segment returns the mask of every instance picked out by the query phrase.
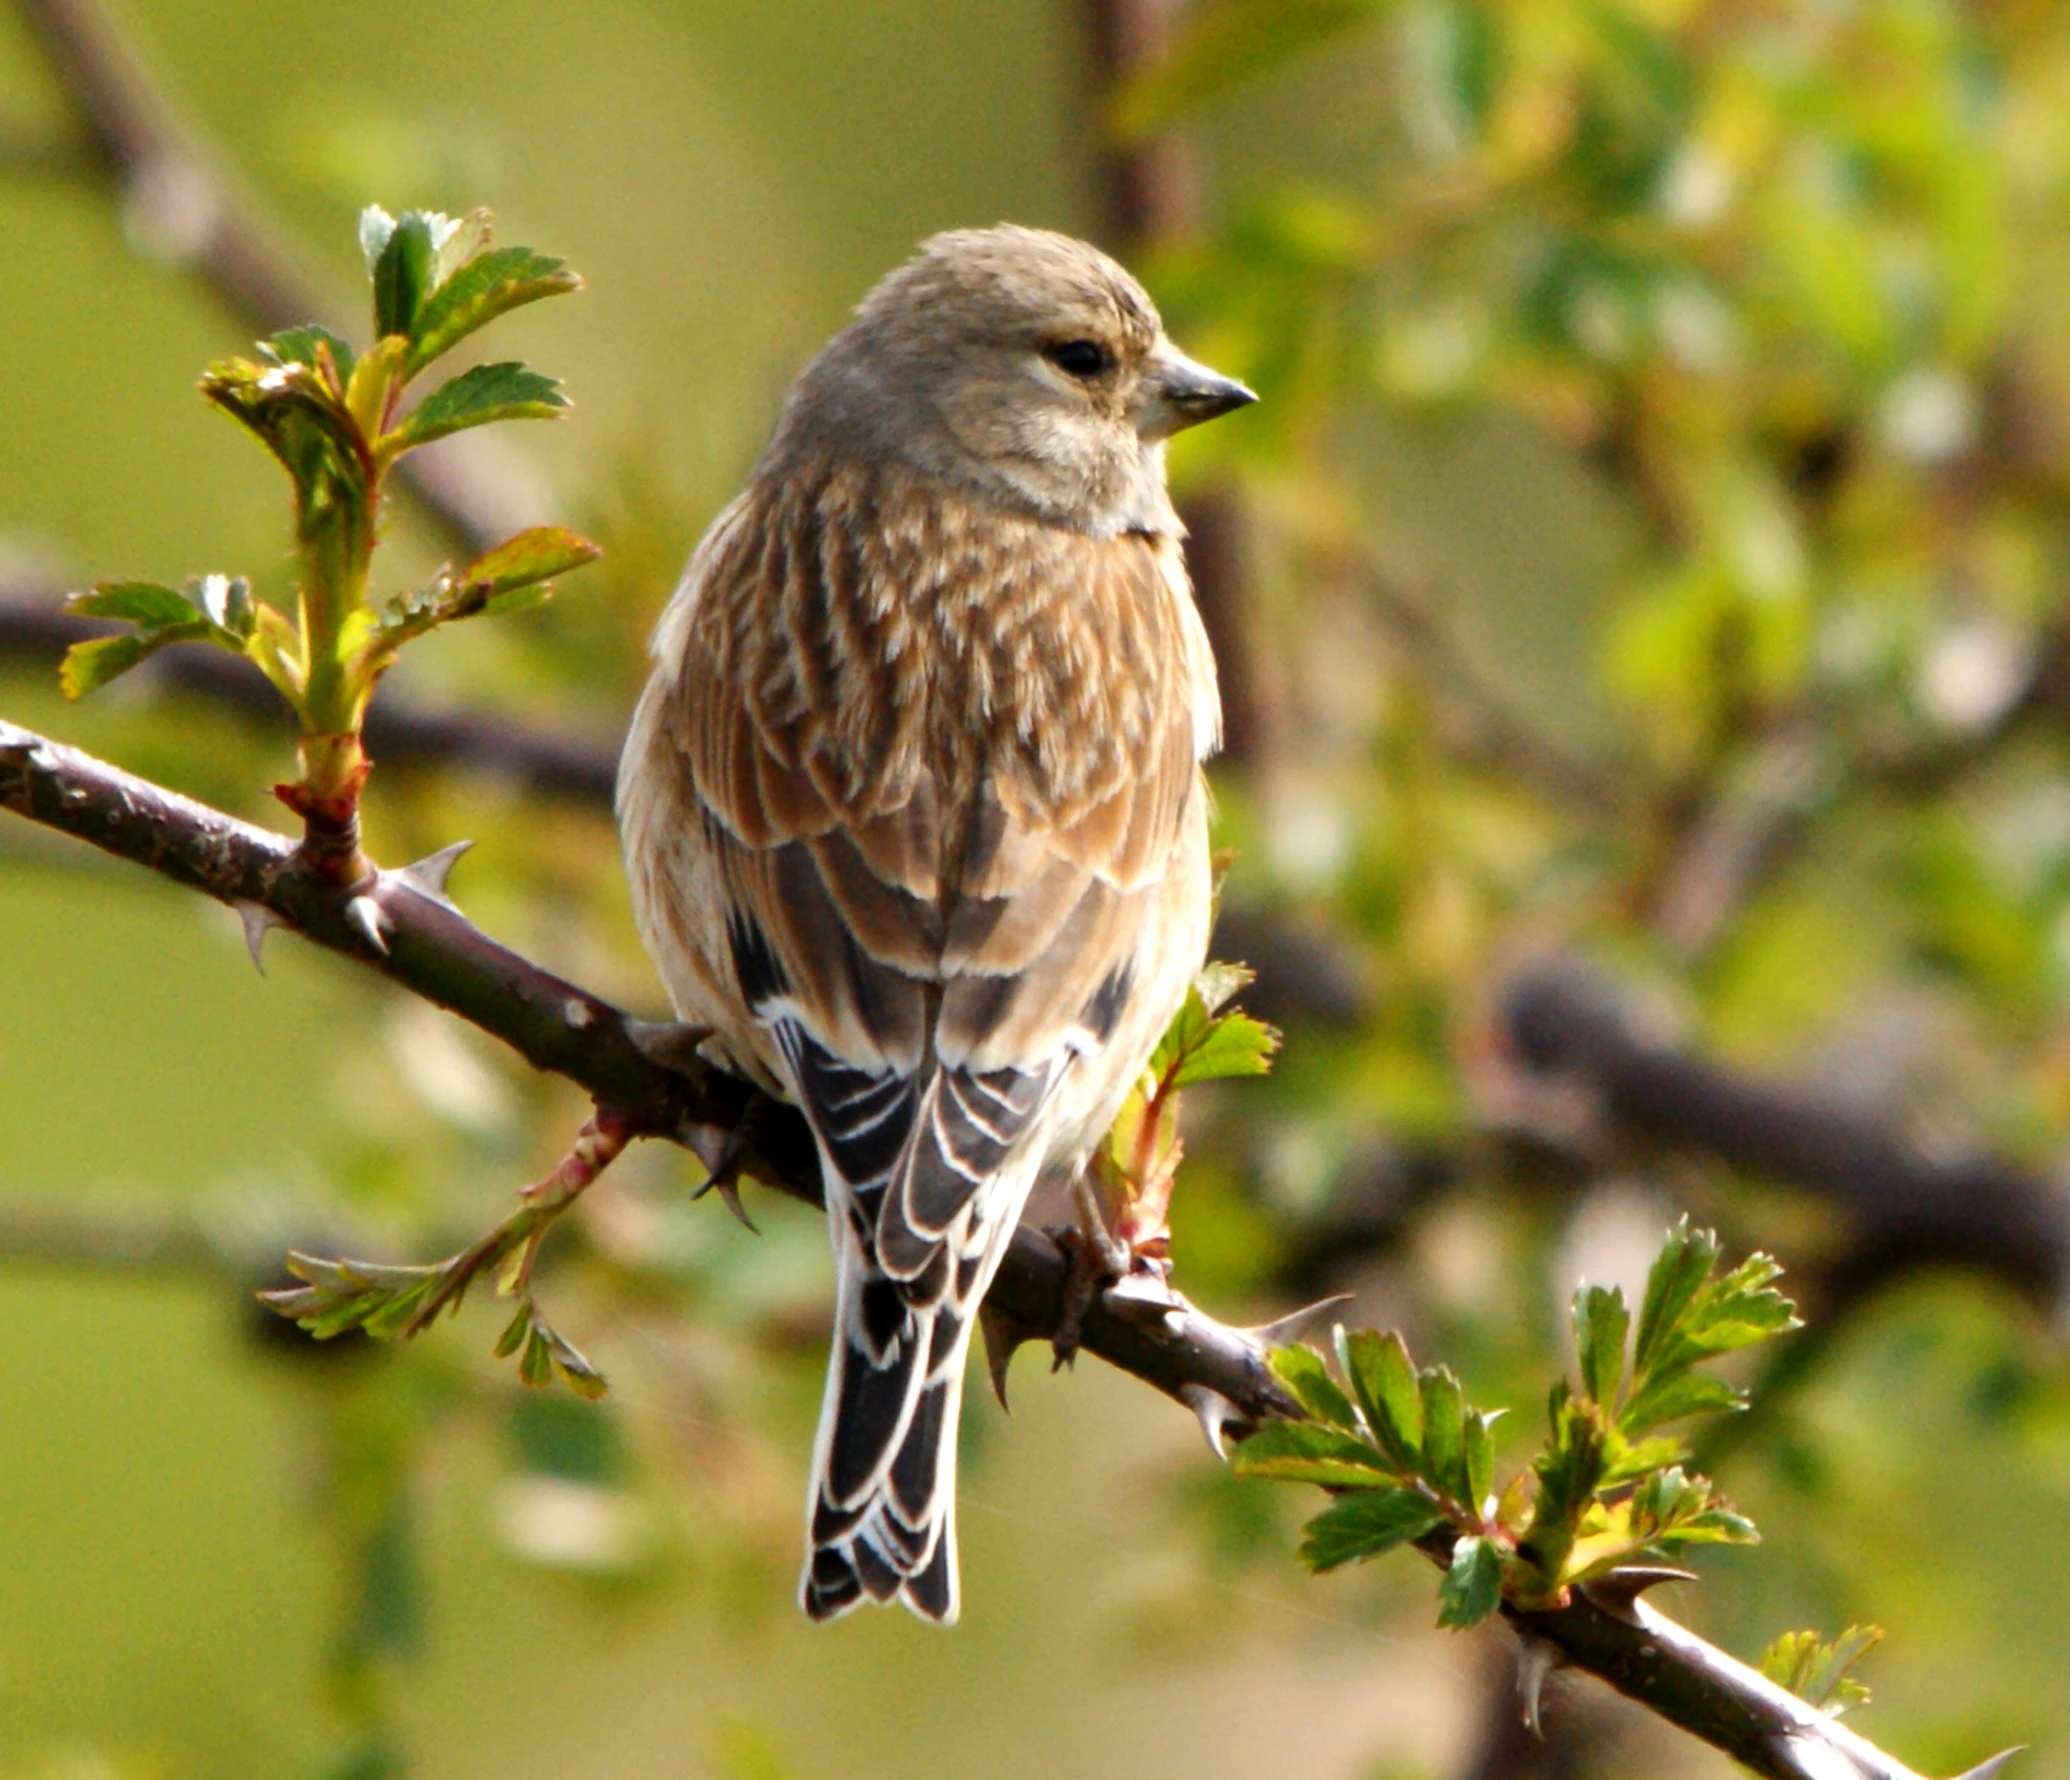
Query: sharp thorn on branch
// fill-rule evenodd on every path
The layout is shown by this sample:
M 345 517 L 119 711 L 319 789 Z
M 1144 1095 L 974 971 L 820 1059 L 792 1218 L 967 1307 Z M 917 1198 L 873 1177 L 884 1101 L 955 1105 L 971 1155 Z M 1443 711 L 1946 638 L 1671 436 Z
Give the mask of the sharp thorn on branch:
M 1234 1403 L 1210 1387 L 1195 1382 L 1180 1386 L 1179 1395 L 1196 1416 L 1209 1449 L 1218 1460 L 1227 1461 L 1224 1433 L 1228 1428 L 1247 1426 L 1247 1419 Z
M 996 1399 L 1004 1412 L 1011 1413 L 1007 1390 L 1008 1369 L 1017 1348 L 1040 1332 L 999 1307 L 988 1296 L 980 1305 L 978 1316 L 980 1330 L 983 1337 L 987 1370 Z
M 715 1155 L 707 1156 L 702 1148 L 697 1151 L 707 1168 L 707 1179 L 692 1192 L 693 1201 L 715 1192 L 735 1219 L 751 1233 L 759 1235 L 760 1231 L 746 1213 L 739 1194 L 739 1180 L 751 1147 L 749 1136 L 743 1128 L 725 1132 Z
M 1331 1296 L 1295 1310 L 1269 1323 L 1250 1327 L 1241 1331 L 1267 1350 L 1296 1344 L 1329 1313 L 1355 1301 L 1353 1294 L 1343 1293 Z
M 285 927 L 288 923 L 264 905 L 253 901 L 237 900 L 231 905 L 239 916 L 248 952 L 255 968 L 263 978 L 266 974 L 263 959 L 263 943 L 267 933 L 277 927 Z
M 471 840 L 461 840 L 404 867 L 394 874 L 417 893 L 455 912 L 459 912 L 447 893 L 448 880 L 459 859 L 475 845 Z
M 391 922 L 372 894 L 361 893 L 351 897 L 346 904 L 346 918 L 374 949 L 385 957 L 388 953 L 386 932 Z
M 700 1048 L 712 1035 L 712 1028 L 683 1022 L 657 1022 L 629 1019 L 625 1023 L 626 1032 L 636 1047 L 653 1063 L 680 1073 L 694 1073 L 709 1063 Z
M 2026 1745 L 2016 1745 L 1994 1756 L 1978 1766 L 1955 1778 L 1957 1780 L 1994 1780 L 2014 1756 L 2024 1752 Z
M 1548 1640 L 1527 1632 L 1521 1636 L 1517 1665 L 1516 1683 L 1522 1722 L 1534 1737 L 1543 1740 L 1542 1710 L 1544 1682 L 1550 1673 L 1561 1665 L 1564 1659 L 1558 1647 Z
M 1621 1619 L 1633 1620 L 1633 1606 L 1640 1596 L 1652 1588 L 1668 1582 L 1693 1582 L 1699 1579 L 1687 1570 L 1666 1566 L 1629 1565 L 1620 1567 L 1593 1581 L 1581 1585 L 1581 1590 L 1592 1602 Z

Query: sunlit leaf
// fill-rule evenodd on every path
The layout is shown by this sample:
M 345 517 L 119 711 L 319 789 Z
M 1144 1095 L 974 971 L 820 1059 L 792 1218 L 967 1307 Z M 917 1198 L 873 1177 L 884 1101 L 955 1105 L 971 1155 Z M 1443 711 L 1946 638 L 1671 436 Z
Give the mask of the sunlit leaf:
M 1443 1522 L 1441 1514 L 1427 1498 L 1413 1490 L 1395 1488 L 1352 1490 L 1307 1523 L 1300 1551 L 1301 1560 L 1312 1570 L 1322 1572 L 1374 1557 L 1428 1534 Z
M 555 417 L 569 407 L 557 380 L 512 362 L 476 366 L 435 389 L 401 424 L 392 436 L 400 450 L 418 446 L 461 430 L 504 420 Z
M 1503 1564 L 1500 1551 L 1487 1537 L 1473 1536 L 1460 1539 L 1454 1549 L 1453 1558 L 1440 1587 L 1440 1627 L 1463 1629 L 1477 1624 L 1493 1614 L 1501 1603 Z

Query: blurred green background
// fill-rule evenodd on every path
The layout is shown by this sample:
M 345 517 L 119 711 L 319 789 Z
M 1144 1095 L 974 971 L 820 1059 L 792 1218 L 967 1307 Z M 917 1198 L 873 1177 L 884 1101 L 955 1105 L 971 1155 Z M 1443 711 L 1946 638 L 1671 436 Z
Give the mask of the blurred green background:
M 1661 1031 L 1833 1097 L 1937 1155 L 1987 1148 L 2052 1181 L 2070 1118 L 2070 820 L 2059 691 L 2070 495 L 2070 14 L 2028 4 L 1203 0 L 1117 93 L 1102 89 L 1082 7 L 1055 0 L 266 6 L 247 0 L 126 0 L 112 16 L 343 315 L 359 318 L 358 207 L 493 207 L 501 237 L 567 256 L 589 289 L 509 321 L 495 344 L 565 378 L 577 412 L 510 440 L 514 498 L 607 547 L 545 610 L 415 648 L 392 690 L 611 746 L 637 689 L 643 638 L 688 548 L 753 460 L 785 383 L 875 278 L 933 229 L 1008 219 L 1101 235 L 1144 271 L 1183 343 L 1268 398 L 1175 454 L 1200 532 L 1220 520 L 1215 623 L 1244 716 L 1218 783 L 1233 929 L 1290 1041 L 1273 1081 L 1201 1096 L 1175 1213 L 1180 1285 L 1234 1322 L 1337 1288 L 1534 1421 L 1575 1277 L 1624 1277 L 1681 1204 L 1798 1267 L 1834 1319 L 1813 1360 L 1715 1463 L 1768 1542 L 1714 1561 L 1670 1607 L 1745 1656 L 1793 1626 L 1885 1625 L 1862 1730 L 1935 1773 L 2023 1740 L 2020 1776 L 2070 1775 L 2070 1416 L 2053 1305 L 1931 1266 L 1844 1290 L 1849 1225 L 1824 1201 L 1690 1153 L 1557 1143 L 1517 1105 L 1487 1036 L 1494 988 L 1520 959 L 1577 950 L 1616 972 Z M 1722 1775 L 1721 1760 L 1555 1680 L 1547 1751 L 1490 1755 L 1509 1697 L 1507 1633 L 1438 1634 L 1427 1580 L 1409 1559 L 1316 1581 L 1290 1562 L 1299 1504 L 1213 1468 L 1184 1412 L 1092 1361 L 1057 1377 L 1023 1355 L 1007 1420 L 975 1381 L 962 1505 L 966 1616 L 947 1637 L 887 1613 L 809 1631 L 790 1603 L 830 1278 L 818 1219 L 751 1191 L 759 1240 L 687 1196 L 687 1159 L 636 1153 L 556 1241 L 548 1298 L 615 1387 L 602 1409 L 518 1389 L 480 1308 L 400 1354 L 262 1329 L 247 1297 L 288 1244 L 354 1240 L 421 1257 L 471 1233 L 566 1144 L 583 1102 L 347 965 L 276 937 L 260 979 L 227 912 L 13 822 L 0 828 L 0 1777 L 680 1776 L 780 1780 L 882 1775 Z M 252 333 L 167 247 L 161 222 L 71 153 L 78 126 L 29 26 L 0 6 L 0 569 L 26 587 L 235 570 L 277 595 L 291 572 L 279 472 L 193 395 L 199 368 Z M 656 1011 L 603 811 L 462 769 L 376 773 L 369 842 L 389 862 L 474 837 L 454 892 L 487 930 L 643 1013 Z M 284 731 L 137 684 L 64 706 L 47 661 L 0 657 L 0 711 L 263 822 L 291 757 Z M 1184 178 L 1130 231 L 1110 194 L 1156 139 L 1186 155 Z M 420 513 L 401 515 L 379 574 L 402 587 L 451 548 Z

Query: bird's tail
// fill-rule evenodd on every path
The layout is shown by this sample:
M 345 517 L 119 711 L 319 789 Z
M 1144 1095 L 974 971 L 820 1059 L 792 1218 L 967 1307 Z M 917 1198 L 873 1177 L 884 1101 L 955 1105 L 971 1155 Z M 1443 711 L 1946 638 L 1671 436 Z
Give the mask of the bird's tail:
M 915 1283 L 886 1276 L 844 1220 L 839 1218 L 837 1315 L 808 1503 L 808 1558 L 800 1589 L 801 1606 L 815 1621 L 835 1618 L 864 1600 L 903 1600 L 915 1613 L 946 1626 L 957 1619 L 958 1589 L 954 1512 L 957 1436 L 971 1317 L 988 1277 L 969 1296 L 947 1293 L 928 1300 Z

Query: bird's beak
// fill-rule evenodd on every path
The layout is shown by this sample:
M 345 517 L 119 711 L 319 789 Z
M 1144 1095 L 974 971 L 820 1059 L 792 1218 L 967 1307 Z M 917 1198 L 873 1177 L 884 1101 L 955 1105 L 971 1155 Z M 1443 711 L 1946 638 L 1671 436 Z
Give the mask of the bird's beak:
M 1148 365 L 1142 384 L 1136 420 L 1138 433 L 1147 440 L 1161 439 L 1255 402 L 1259 397 L 1242 383 L 1218 374 L 1184 355 L 1167 343 L 1159 347 Z

